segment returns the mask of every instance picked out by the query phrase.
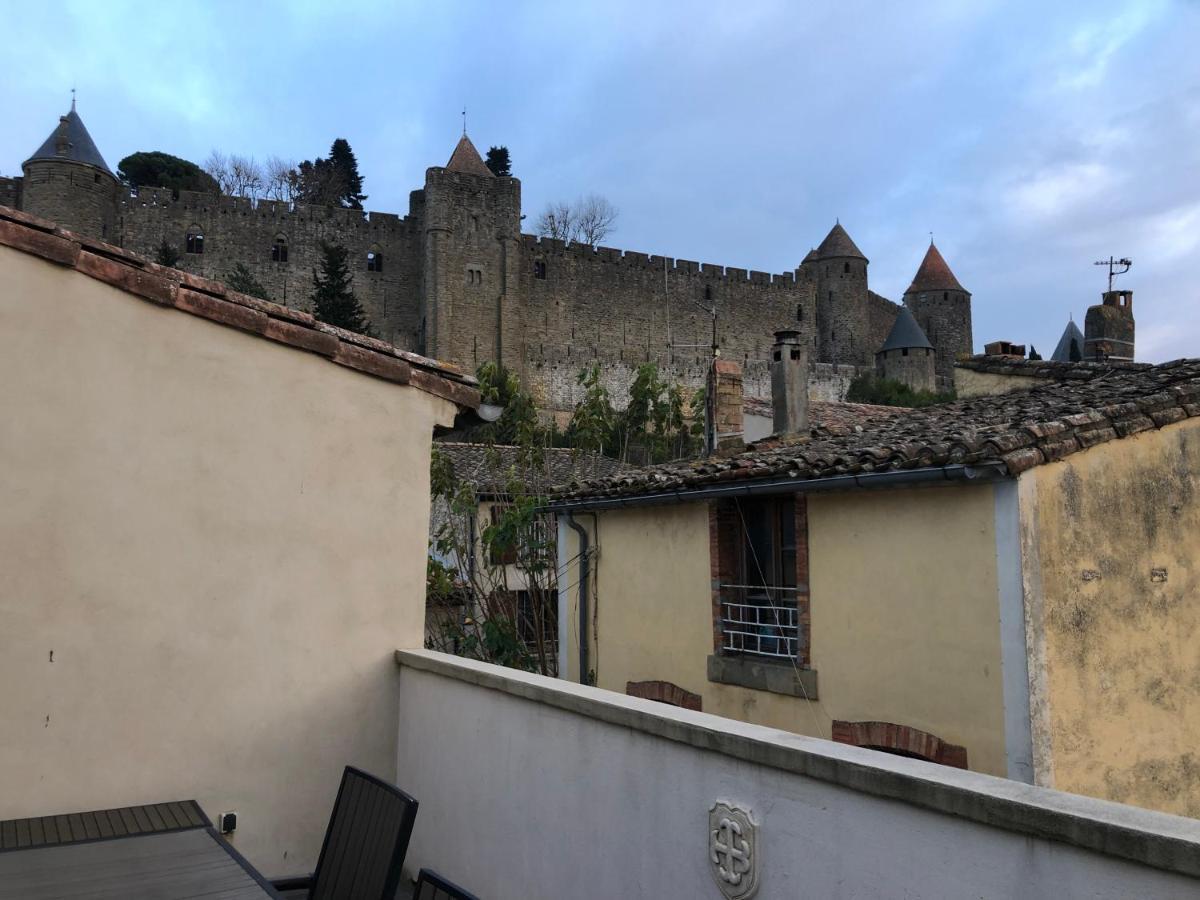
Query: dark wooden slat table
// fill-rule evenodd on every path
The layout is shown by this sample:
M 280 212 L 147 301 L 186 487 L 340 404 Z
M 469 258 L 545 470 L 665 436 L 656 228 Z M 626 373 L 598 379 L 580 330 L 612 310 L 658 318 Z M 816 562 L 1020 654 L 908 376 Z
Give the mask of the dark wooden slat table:
M 86 897 L 95 900 L 138 898 L 157 900 L 200 897 L 216 900 L 259 900 L 280 896 L 244 858 L 217 834 L 195 802 L 185 802 L 0 822 L 0 900 L 48 900 L 52 898 Z

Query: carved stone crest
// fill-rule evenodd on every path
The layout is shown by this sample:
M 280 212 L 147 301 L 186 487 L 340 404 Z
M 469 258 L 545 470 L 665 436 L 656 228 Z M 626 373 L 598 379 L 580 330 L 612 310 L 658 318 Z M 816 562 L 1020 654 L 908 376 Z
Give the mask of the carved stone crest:
M 722 801 L 717 801 L 710 810 L 708 847 L 711 872 L 723 895 L 730 900 L 749 900 L 758 889 L 758 860 L 757 825 L 752 819 L 749 812 Z

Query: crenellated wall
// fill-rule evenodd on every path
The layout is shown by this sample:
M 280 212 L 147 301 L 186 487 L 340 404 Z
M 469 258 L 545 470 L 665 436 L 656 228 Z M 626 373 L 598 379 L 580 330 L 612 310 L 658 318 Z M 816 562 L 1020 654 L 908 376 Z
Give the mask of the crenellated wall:
M 218 280 L 226 280 L 238 262 L 244 264 L 275 301 L 307 310 L 313 287 L 313 269 L 319 265 L 319 244 L 324 239 L 348 248 L 354 289 L 373 324 L 377 336 L 407 350 L 420 347 L 421 228 L 418 219 L 394 214 L 231 197 L 161 188 L 142 188 L 123 192 L 118 207 L 118 225 L 122 246 L 153 258 L 164 239 L 180 253 L 177 267 Z M 203 254 L 186 253 L 187 232 L 194 228 L 204 235 Z M 287 262 L 273 260 L 273 249 L 278 238 L 286 240 Z M 367 252 L 382 254 L 383 271 L 368 271 Z

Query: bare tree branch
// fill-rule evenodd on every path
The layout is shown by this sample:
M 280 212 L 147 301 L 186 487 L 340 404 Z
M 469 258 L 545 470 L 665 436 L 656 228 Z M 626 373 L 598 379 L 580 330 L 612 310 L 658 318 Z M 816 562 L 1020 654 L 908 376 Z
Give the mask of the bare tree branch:
M 577 202 L 575 209 L 575 233 L 572 239 L 589 245 L 597 245 L 612 232 L 619 212 L 604 196 L 591 194 Z

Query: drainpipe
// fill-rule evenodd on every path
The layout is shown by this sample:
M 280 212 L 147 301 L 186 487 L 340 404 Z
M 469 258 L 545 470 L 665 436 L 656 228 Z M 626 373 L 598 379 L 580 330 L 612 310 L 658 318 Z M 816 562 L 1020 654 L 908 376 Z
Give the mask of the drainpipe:
M 579 631 L 579 684 L 589 684 L 588 600 L 589 568 L 589 537 L 587 531 L 575 521 L 570 512 L 565 512 L 566 523 L 579 535 L 579 596 L 578 609 Z

